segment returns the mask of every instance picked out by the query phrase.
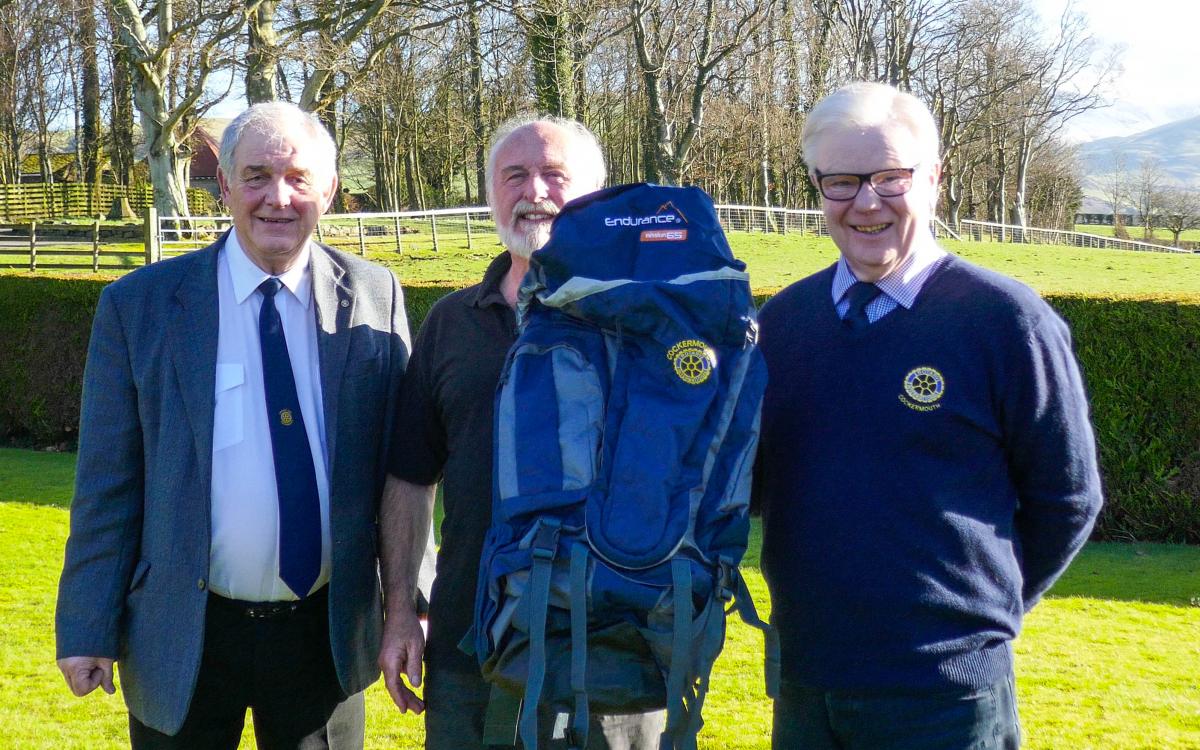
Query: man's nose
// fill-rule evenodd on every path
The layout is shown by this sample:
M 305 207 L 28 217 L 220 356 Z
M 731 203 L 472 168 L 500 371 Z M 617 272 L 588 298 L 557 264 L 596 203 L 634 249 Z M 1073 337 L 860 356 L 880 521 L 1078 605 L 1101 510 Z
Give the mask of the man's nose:
M 279 207 L 285 207 L 289 205 L 292 192 L 292 189 L 285 179 L 280 179 L 270 180 L 267 192 L 266 201 L 269 205 Z
M 855 207 L 861 210 L 871 210 L 879 208 L 882 203 L 882 200 L 875 190 L 874 186 L 869 181 L 864 180 L 854 200 Z
M 549 194 L 549 184 L 541 175 L 534 174 L 526 182 L 524 199 L 530 202 L 535 203 L 543 200 L 547 198 Z

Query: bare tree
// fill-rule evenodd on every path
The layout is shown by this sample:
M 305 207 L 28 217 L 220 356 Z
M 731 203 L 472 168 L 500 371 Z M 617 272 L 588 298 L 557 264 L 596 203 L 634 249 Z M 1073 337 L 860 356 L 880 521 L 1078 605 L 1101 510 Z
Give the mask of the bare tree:
M 68 48 L 75 22 L 71 8 L 52 0 L 31 0 L 21 9 L 35 20 L 31 29 L 30 46 L 21 74 L 25 116 L 34 134 L 35 147 L 39 160 L 42 183 L 50 184 L 56 181 L 53 154 L 54 123 L 67 113 L 69 104 L 73 99 Z M 55 210 L 51 200 L 51 212 Z
M 1187 230 L 1200 228 L 1200 196 L 1196 191 L 1181 187 L 1170 187 L 1163 191 L 1160 203 L 1160 219 L 1162 227 L 1173 233 L 1173 245 L 1179 246 L 1181 233 Z
M 1122 152 L 1114 152 L 1112 158 L 1112 166 L 1111 171 L 1101 177 L 1101 183 L 1100 188 L 1104 198 L 1112 210 L 1114 233 L 1117 237 L 1125 233 L 1123 211 L 1130 199 L 1131 185 L 1126 155 Z
M 181 5 L 178 19 L 176 15 L 176 0 L 153 0 L 141 7 L 135 0 L 111 0 L 122 43 L 130 50 L 135 102 L 140 114 L 156 208 L 162 216 L 189 216 L 186 195 L 186 175 L 191 156 L 188 141 L 202 113 L 215 102 L 208 89 L 210 75 L 220 64 L 225 45 L 244 27 L 247 16 L 256 12 L 258 0 L 247 3 Z
M 47 0 L 19 0 L 0 7 L 0 177 L 9 182 L 18 181 L 23 157 L 31 151 L 38 153 L 42 181 L 53 178 L 49 163 L 50 139 L 50 123 L 58 117 L 66 101 L 72 99 L 64 89 L 67 52 L 64 44 L 71 24 L 64 23 L 61 6 Z
M 1039 157 L 1031 163 L 1027 176 L 1028 216 L 1031 224 L 1038 227 L 1073 230 L 1075 216 L 1083 200 L 1079 171 L 1077 148 L 1058 138 L 1052 138 L 1040 147 L 1038 153 Z
M 1102 93 L 1110 83 L 1115 69 L 1115 58 L 1109 55 L 1094 64 L 1095 43 L 1093 37 L 1088 33 L 1085 20 L 1068 4 L 1059 20 L 1057 36 L 1049 46 L 1036 51 L 1028 63 L 1031 74 L 1024 84 L 1014 90 L 1018 103 L 1016 121 L 1015 189 L 1011 213 L 1011 222 L 1024 227 L 1027 223 L 1027 183 L 1029 168 L 1035 153 L 1060 131 L 1074 117 L 1103 105 Z
M 634 43 L 646 99 L 646 180 L 677 185 L 681 178 L 689 152 L 703 121 L 707 91 L 722 62 L 745 44 L 765 21 L 775 5 L 774 0 L 708 0 L 695 4 L 682 0 L 631 0 Z
M 1143 228 L 1143 239 L 1148 241 L 1153 239 L 1153 229 L 1159 210 L 1165 184 L 1165 177 L 1159 161 L 1151 156 L 1141 159 L 1138 171 L 1133 177 L 1131 189 L 1131 196 Z
M 912 89 L 916 70 L 927 50 L 941 48 L 953 41 L 953 33 L 947 24 L 961 8 L 961 0 L 887 0 L 882 10 L 883 59 L 879 79 L 907 91 Z
M 997 151 L 997 138 L 1003 135 L 1003 127 L 997 127 L 1007 119 L 998 111 L 998 105 L 1023 78 L 1009 63 L 1021 55 L 1009 39 L 1009 23 L 1021 0 L 988 1 L 968 0 L 956 4 L 936 31 L 941 43 L 924 48 L 920 63 L 918 89 L 926 98 L 938 124 L 942 151 L 943 186 L 947 219 L 952 226 L 957 226 L 972 187 L 972 178 L 990 164 L 1002 163 L 1006 160 Z
M 882 16 L 886 0 L 844 0 L 831 5 L 841 32 L 835 38 L 841 50 L 850 79 L 870 80 L 878 77 L 878 53 L 876 27 Z

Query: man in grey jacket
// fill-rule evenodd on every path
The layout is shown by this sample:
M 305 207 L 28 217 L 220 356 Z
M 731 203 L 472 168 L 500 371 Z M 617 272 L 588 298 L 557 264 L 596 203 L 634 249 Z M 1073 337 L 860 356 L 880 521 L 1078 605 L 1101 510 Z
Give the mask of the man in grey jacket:
M 57 662 L 74 694 L 114 690 L 113 663 L 118 664 L 134 748 L 236 748 L 250 707 L 260 748 L 327 747 L 339 731 L 341 747 L 362 747 L 362 690 L 375 680 L 382 619 L 376 556 L 378 507 L 399 383 L 410 349 L 401 288 L 388 270 L 312 242 L 312 232 L 337 190 L 334 143 L 316 118 L 287 103 L 254 105 L 229 125 L 220 148 L 220 186 L 235 227 L 204 250 L 139 269 L 105 288 L 98 303 L 85 374 L 76 488 L 57 611 Z

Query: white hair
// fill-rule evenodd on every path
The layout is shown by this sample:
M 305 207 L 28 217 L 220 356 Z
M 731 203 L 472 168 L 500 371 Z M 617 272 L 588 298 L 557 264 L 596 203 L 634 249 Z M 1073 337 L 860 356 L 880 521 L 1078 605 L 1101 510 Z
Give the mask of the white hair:
M 232 178 L 235 167 L 235 152 L 243 134 L 249 131 L 272 137 L 283 137 L 294 128 L 302 128 L 311 136 L 314 144 L 322 153 L 318 162 L 325 171 L 322 177 L 332 177 L 336 175 L 336 145 L 325 126 L 315 114 L 304 110 L 294 104 L 280 101 L 254 104 L 237 116 L 226 128 L 222 136 L 219 153 L 219 167 L 227 178 Z
M 494 207 L 494 189 L 492 180 L 499 150 L 510 137 L 522 129 L 539 124 L 552 125 L 567 133 L 572 140 L 569 157 L 573 180 L 582 182 L 589 176 L 594 178 L 594 188 L 598 189 L 604 184 L 606 177 L 606 168 L 602 151 L 598 139 L 587 127 L 575 120 L 554 116 L 540 116 L 525 114 L 511 118 L 500 125 L 492 135 L 485 171 L 485 182 L 488 205 Z
M 917 97 L 885 84 L 869 82 L 855 82 L 843 86 L 819 101 L 808 114 L 802 132 L 802 149 L 805 162 L 813 168 L 823 138 L 832 132 L 871 128 L 890 123 L 896 123 L 907 129 L 915 138 L 921 151 L 921 162 L 928 164 L 940 164 L 939 130 L 929 108 Z

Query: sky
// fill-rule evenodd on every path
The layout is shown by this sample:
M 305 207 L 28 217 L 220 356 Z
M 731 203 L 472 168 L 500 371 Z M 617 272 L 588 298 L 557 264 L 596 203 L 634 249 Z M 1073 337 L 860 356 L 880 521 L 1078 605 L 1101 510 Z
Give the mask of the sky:
M 1123 44 L 1122 70 L 1111 92 L 1112 106 L 1079 117 L 1068 126 L 1068 137 L 1081 142 L 1112 136 L 1127 136 L 1170 122 L 1200 115 L 1200 87 L 1197 83 L 1194 60 L 1197 41 L 1196 33 L 1200 7 L 1184 0 L 1075 0 L 1074 7 L 1088 19 L 1088 26 L 1101 45 Z M 1067 0 L 1031 0 L 1049 30 L 1055 28 Z

